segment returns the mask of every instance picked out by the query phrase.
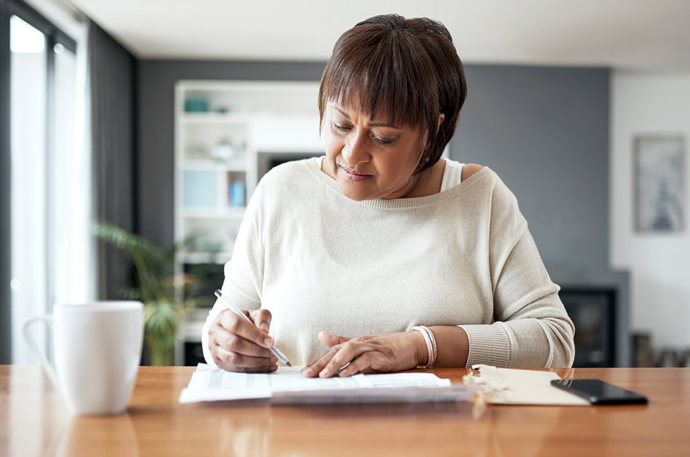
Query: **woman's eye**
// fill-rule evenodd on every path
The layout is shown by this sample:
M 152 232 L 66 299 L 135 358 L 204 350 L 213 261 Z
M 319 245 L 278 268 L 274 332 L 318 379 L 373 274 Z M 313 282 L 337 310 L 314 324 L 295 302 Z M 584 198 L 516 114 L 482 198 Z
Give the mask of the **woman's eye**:
M 384 145 L 392 143 L 394 140 L 394 138 L 382 138 L 374 135 L 373 138 L 376 142 Z
M 336 122 L 334 122 L 333 125 L 336 130 L 343 132 L 348 131 L 350 128 L 347 126 L 339 124 Z

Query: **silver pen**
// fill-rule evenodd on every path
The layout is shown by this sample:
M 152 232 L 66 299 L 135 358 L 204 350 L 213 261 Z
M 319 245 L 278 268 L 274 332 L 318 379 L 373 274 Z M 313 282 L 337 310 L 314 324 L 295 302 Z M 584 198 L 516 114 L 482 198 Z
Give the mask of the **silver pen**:
M 255 325 L 247 316 L 222 295 L 222 292 L 219 290 L 215 290 L 214 295 L 224 303 L 229 309 L 249 323 Z M 270 349 L 273 354 L 284 364 L 289 367 L 291 366 L 290 362 L 284 354 L 274 345 Z

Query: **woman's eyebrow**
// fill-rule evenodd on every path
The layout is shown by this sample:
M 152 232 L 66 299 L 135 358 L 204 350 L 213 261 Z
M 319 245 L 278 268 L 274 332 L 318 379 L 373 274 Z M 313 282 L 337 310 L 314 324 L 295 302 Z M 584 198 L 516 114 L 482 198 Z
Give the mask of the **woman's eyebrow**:
M 332 105 L 334 109 L 341 113 L 344 116 L 348 119 L 350 119 L 350 116 L 343 110 L 337 106 L 333 105 Z
M 371 127 L 385 127 L 397 129 L 400 129 L 400 127 L 392 124 L 384 123 L 377 123 L 372 123 L 367 124 Z M 342 109 L 335 105 L 332 105 L 333 108 L 339 112 L 348 119 L 352 120 L 351 119 L 350 116 Z

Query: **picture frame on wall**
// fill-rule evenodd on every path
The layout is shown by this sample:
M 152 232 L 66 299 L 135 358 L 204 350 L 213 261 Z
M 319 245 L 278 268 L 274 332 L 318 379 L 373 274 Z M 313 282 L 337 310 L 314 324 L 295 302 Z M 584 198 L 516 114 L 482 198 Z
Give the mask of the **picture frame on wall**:
M 641 135 L 634 138 L 633 144 L 634 156 L 635 227 L 637 232 L 653 233 L 673 233 L 685 230 L 685 141 L 683 136 L 677 135 Z

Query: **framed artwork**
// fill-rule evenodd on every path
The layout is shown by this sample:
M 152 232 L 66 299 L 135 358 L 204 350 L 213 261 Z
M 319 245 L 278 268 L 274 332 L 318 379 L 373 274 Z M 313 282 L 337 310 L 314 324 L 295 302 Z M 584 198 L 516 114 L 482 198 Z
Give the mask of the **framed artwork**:
M 635 229 L 640 232 L 670 233 L 684 231 L 685 219 L 685 143 L 683 136 L 673 135 L 639 136 L 634 139 L 634 178 L 635 206 Z

